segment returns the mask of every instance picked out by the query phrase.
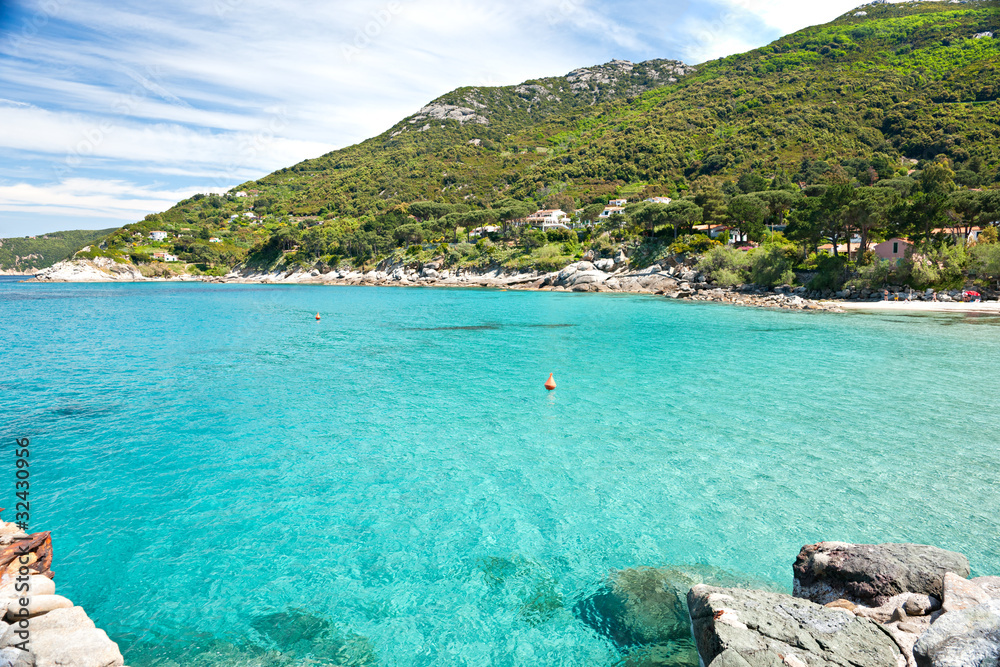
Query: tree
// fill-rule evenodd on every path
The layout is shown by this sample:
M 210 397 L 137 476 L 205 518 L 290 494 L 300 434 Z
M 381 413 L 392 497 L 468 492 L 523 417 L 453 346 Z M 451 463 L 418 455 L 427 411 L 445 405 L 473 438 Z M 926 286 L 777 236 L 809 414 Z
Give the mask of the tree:
M 430 201 L 418 201 L 408 205 L 409 214 L 414 216 L 420 222 L 439 219 L 453 212 L 455 208 L 453 205 L 449 204 Z
M 848 228 L 853 228 L 858 230 L 861 236 L 861 246 L 859 250 L 861 255 L 868 250 L 869 235 L 872 231 L 884 228 L 888 224 L 890 211 L 899 204 L 900 198 L 896 190 L 889 188 L 863 187 L 855 190 L 845 213 Z
M 746 194 L 763 191 L 767 189 L 770 183 L 767 179 L 754 172 L 749 172 L 741 175 L 737 182 L 737 186 L 742 193 Z
M 695 194 L 694 203 L 698 206 L 702 208 L 703 213 L 702 222 L 710 225 L 726 223 L 727 218 L 726 203 L 727 205 L 726 197 L 722 190 L 713 186 L 699 188 Z
M 954 173 L 942 159 L 927 165 L 920 175 L 919 182 L 921 191 L 914 203 L 913 210 L 916 214 L 913 221 L 920 232 L 926 250 L 930 241 L 932 229 L 939 224 L 943 224 L 947 219 L 945 213 L 951 193 L 954 189 Z
M 587 222 L 593 222 L 597 220 L 599 216 L 605 209 L 606 205 L 602 203 L 592 204 L 584 208 L 580 216 L 580 220 Z
M 768 215 L 775 225 L 783 225 L 785 214 L 798 202 L 803 198 L 800 194 L 784 190 L 771 190 L 755 193 L 755 195 L 766 203 Z
M 820 199 L 817 213 L 823 234 L 832 242 L 835 258 L 839 255 L 839 240 L 843 234 L 849 238 L 846 217 L 848 206 L 854 195 L 854 189 L 843 172 L 838 165 L 832 172 L 832 182 Z
M 948 200 L 945 212 L 952 222 L 962 230 L 964 236 L 968 238 L 982 209 L 983 198 L 979 192 L 965 190 L 952 193 Z
M 704 214 L 703 209 L 694 202 L 689 200 L 682 199 L 673 201 L 664 208 L 663 213 L 666 223 L 673 226 L 676 238 L 677 228 L 692 230 L 695 225 L 702 221 Z
M 394 230 L 393 235 L 396 240 L 407 245 L 419 244 L 423 242 L 424 238 L 424 230 L 419 224 L 413 223 L 408 223 L 399 226 Z
M 764 221 L 767 210 L 767 204 L 757 196 L 749 194 L 738 195 L 731 200 L 727 208 L 728 214 L 730 219 L 741 234 L 751 240 L 760 240 L 764 232 Z
M 544 208 L 552 210 L 563 210 L 567 215 L 572 216 L 577 207 L 575 199 L 568 195 L 560 193 L 551 195 L 544 201 Z

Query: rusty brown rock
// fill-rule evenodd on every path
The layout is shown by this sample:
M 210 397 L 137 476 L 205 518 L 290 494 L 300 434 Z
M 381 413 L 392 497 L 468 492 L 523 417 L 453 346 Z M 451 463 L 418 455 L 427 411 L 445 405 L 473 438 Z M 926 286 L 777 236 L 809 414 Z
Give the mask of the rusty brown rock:
M 31 574 L 36 574 L 46 576 L 51 579 L 54 575 L 51 570 L 52 558 L 52 544 L 50 532 L 46 531 L 29 535 L 27 539 L 18 540 L 5 547 L 0 552 L 0 571 L 10 572 L 12 567 L 15 574 L 24 563 L 20 562 L 19 556 L 25 553 L 29 554 L 27 566 Z

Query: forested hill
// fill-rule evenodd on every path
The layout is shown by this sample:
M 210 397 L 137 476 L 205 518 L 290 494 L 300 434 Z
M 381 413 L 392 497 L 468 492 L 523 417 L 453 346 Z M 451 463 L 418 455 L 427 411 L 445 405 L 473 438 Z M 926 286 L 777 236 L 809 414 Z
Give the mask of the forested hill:
M 35 237 L 0 238 L 0 271 L 14 271 L 26 274 L 45 268 L 65 259 L 88 244 L 98 241 L 115 230 L 108 229 L 104 230 L 76 230 L 57 232 Z
M 1000 179 L 1000 39 L 997 2 L 971 1 L 864 5 L 825 25 L 808 28 L 749 52 L 689 67 L 671 60 L 634 64 L 618 61 L 516 86 L 463 88 L 443 96 L 376 137 L 239 186 L 228 197 L 198 196 L 113 234 L 105 244 L 107 253 L 127 256 L 150 229 L 170 232 L 168 247 L 189 261 L 230 265 L 261 249 L 295 248 L 305 229 L 323 222 L 323 242 L 308 254 L 364 257 L 383 252 L 387 245 L 444 235 L 444 226 L 401 236 L 393 231 L 407 221 L 408 205 L 418 201 L 438 202 L 454 216 L 447 224 L 472 226 L 490 218 L 491 211 L 547 205 L 583 209 L 614 196 L 635 198 L 662 195 L 690 200 L 709 190 L 730 199 L 741 176 L 820 184 L 828 171 L 837 165 L 859 186 L 906 176 L 933 160 L 946 161 L 958 188 L 994 188 Z M 707 223 L 724 218 L 725 200 L 708 206 L 699 201 Z M 418 224 L 441 217 L 431 209 L 415 216 Z

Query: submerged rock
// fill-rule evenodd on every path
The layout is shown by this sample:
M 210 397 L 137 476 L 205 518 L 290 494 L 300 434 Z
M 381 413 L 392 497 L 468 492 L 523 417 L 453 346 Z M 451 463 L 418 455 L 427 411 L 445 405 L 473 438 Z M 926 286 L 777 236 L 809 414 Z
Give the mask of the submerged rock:
M 489 557 L 478 560 L 478 568 L 491 593 L 503 599 L 504 603 L 516 607 L 518 617 L 532 625 L 537 625 L 548 620 L 559 610 L 563 608 L 563 600 L 557 589 L 556 581 L 550 572 L 543 565 L 517 555 L 507 557 Z
M 878 607 L 894 596 L 907 592 L 922 593 L 942 600 L 945 574 L 949 571 L 965 579 L 971 574 L 968 562 L 964 555 L 930 546 L 911 544 L 857 545 L 839 542 L 823 542 L 802 547 L 793 567 L 794 573 L 793 595 L 822 604 L 843 598 L 857 604 Z
M 252 621 L 251 626 L 274 645 L 281 654 L 299 657 L 310 656 L 311 664 L 338 666 L 367 667 L 377 665 L 378 661 L 373 647 L 367 638 L 351 632 L 343 632 L 334 627 L 328 620 L 301 609 L 290 609 L 261 616 Z
M 993 600 L 986 603 L 944 614 L 917 641 L 913 651 L 917 667 L 990 667 L 1000 664 L 1000 600 Z
M 873 621 L 856 617 L 846 610 L 829 608 L 784 594 L 753 590 L 728 589 L 699 585 L 692 588 L 687 597 L 695 640 L 703 663 L 712 667 L 748 667 L 752 666 L 823 667 L 898 667 L 903 658 L 894 641 Z
M 659 645 L 690 639 L 690 622 L 687 605 L 687 593 L 693 585 L 705 582 L 726 585 L 749 585 L 753 583 L 747 578 L 704 565 L 672 568 L 631 568 L 613 572 L 596 592 L 578 602 L 574 607 L 573 612 L 581 621 L 609 639 L 620 651 L 640 646 Z

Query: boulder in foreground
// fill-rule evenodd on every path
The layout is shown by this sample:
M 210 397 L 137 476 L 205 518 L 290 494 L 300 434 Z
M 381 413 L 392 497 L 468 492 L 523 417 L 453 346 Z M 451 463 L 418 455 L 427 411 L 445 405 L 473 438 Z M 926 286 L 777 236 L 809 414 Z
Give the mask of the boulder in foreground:
M 979 605 L 946 613 L 933 623 L 917 642 L 912 651 L 918 667 L 991 667 L 1000 664 L 1000 600 L 993 600 Z
M 829 608 L 784 594 L 750 590 L 717 588 L 698 584 L 687 594 L 695 640 L 703 663 L 709 667 L 754 667 L 766 665 L 776 667 L 897 667 L 906 662 L 892 638 L 873 621 L 855 616 L 846 610 Z
M 793 595 L 823 604 L 843 599 L 865 606 L 878 607 L 896 595 L 908 592 L 930 595 L 940 600 L 944 597 L 944 575 L 950 572 L 964 579 L 969 577 L 970 571 L 968 560 L 961 554 L 930 546 L 911 544 L 858 545 L 839 542 L 823 542 L 802 547 L 793 567 L 794 574 Z

